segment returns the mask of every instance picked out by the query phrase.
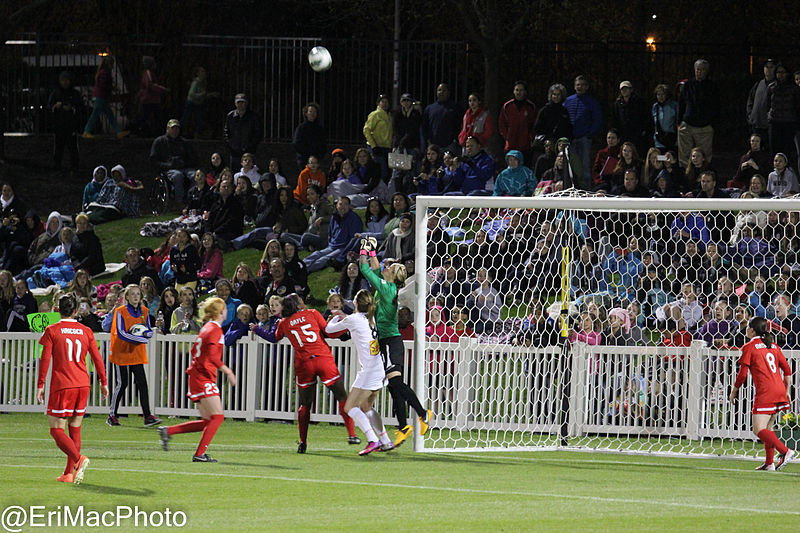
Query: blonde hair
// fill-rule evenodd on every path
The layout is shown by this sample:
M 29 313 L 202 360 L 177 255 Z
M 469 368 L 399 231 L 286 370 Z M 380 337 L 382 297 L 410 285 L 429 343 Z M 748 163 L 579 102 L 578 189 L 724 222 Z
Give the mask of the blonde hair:
M 200 304 L 200 316 L 202 321 L 204 322 L 218 318 L 226 307 L 226 303 L 220 297 L 214 297 L 207 299 Z
M 240 304 L 237 308 L 237 314 L 243 311 L 248 311 L 251 319 L 254 315 L 253 310 L 251 306 L 249 304 L 243 303 L 244 304 Z
M 93 290 L 94 288 L 92 284 L 91 279 L 87 271 L 83 269 L 79 269 L 75 274 L 75 276 L 68 286 L 67 288 L 67 292 L 75 292 L 79 297 L 91 299 Z M 77 282 L 79 276 L 85 276 L 87 284 L 84 287 L 80 287 Z
M 88 224 L 89 220 L 89 219 L 88 215 L 82 212 L 75 217 L 75 222 L 76 224 L 81 221 L 86 221 Z
M 256 314 L 257 314 L 262 311 L 267 313 L 268 315 L 269 313 L 269 307 L 265 304 L 259 304 L 256 308 Z
M 277 303 L 282 304 L 283 300 L 283 297 L 276 295 L 271 295 L 268 301 L 270 303 L 274 301 L 277 301 Z
M 398 289 L 403 287 L 408 276 L 406 268 L 404 264 L 400 263 L 393 263 L 390 268 L 392 268 L 395 276 L 395 283 Z
M 361 289 L 356 294 L 354 298 L 355 307 L 357 312 L 362 312 L 366 314 L 371 327 L 374 327 L 374 319 L 375 307 L 374 300 L 369 290 Z
M 328 297 L 326 301 L 327 306 L 330 307 L 330 304 L 332 300 L 337 299 L 341 302 L 342 306 L 344 306 L 344 298 L 338 293 L 331 293 Z
M 4 300 L 9 300 L 13 299 L 14 295 L 14 283 L 13 274 L 8 270 L 0 270 L 0 276 L 6 277 L 8 281 L 8 286 L 4 288 L 0 286 L 0 297 Z

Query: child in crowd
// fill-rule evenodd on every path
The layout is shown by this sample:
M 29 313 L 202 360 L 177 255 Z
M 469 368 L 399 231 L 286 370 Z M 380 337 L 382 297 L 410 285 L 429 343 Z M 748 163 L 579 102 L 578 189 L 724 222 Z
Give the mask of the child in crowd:
M 249 332 L 249 325 L 255 322 L 253 319 L 253 311 L 250 305 L 246 304 L 239 304 L 236 310 L 236 317 L 231 323 L 225 334 L 225 345 L 230 346 L 234 344 Z
M 255 313 L 255 317 L 257 326 L 262 328 L 266 328 L 269 317 L 270 310 L 268 305 L 264 304 L 259 304 L 256 309 Z M 280 297 L 274 296 L 270 298 L 278 298 Z
M 345 312 L 345 305 L 344 300 L 340 294 L 336 293 L 333 293 L 328 296 L 326 309 L 323 314 L 323 318 L 328 321 L 329 319 L 335 311 L 341 311 Z

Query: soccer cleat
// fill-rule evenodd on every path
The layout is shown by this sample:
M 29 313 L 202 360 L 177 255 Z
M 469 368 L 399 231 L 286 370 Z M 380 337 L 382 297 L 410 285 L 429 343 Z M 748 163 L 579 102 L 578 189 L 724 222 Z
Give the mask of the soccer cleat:
M 362 450 L 359 452 L 359 456 L 363 456 L 367 455 L 372 452 L 380 449 L 382 447 L 381 446 L 380 442 L 375 441 L 377 442 L 369 442 L 367 446 Z
M 789 448 L 786 453 L 779 455 L 777 462 L 774 469 L 778 471 L 784 468 L 787 463 L 792 460 L 795 454 L 795 451 Z
M 74 477 L 72 473 L 66 473 L 68 474 L 63 474 L 57 477 L 56 481 L 59 482 L 69 483 L 73 483 L 74 481 Z
M 411 435 L 412 431 L 412 427 L 410 425 L 406 425 L 402 428 L 396 431 L 396 438 L 394 442 L 394 447 L 398 447 Z
M 361 439 L 359 437 L 355 436 L 351 436 L 349 437 L 348 438 L 348 444 L 353 445 L 357 445 L 361 443 Z
M 307 445 L 305 442 L 300 442 L 299 444 L 298 442 L 297 453 L 300 454 L 304 454 L 306 453 Z
M 419 417 L 420 427 L 420 435 L 424 436 L 428 432 L 429 425 L 432 420 L 432 410 L 427 410 L 426 421 Z
M 146 417 L 144 421 L 144 427 L 150 427 L 158 425 L 162 423 L 161 419 L 151 415 L 151 416 Z
M 168 427 L 164 426 L 158 427 L 158 430 L 160 439 L 160 443 L 164 451 L 168 451 L 168 442 L 171 438 L 171 436 L 168 432 Z
M 384 452 L 388 452 L 394 449 L 395 448 L 394 444 L 390 442 L 391 443 L 382 444 L 380 449 L 377 451 Z
M 119 419 L 115 416 L 108 416 L 107 421 L 106 419 L 106 424 L 112 427 L 119 426 L 120 426 Z
M 74 468 L 73 479 L 73 484 L 78 484 L 82 483 L 84 477 L 85 471 L 89 464 L 89 459 L 85 456 L 81 455 L 79 460 L 76 464 Z
M 760 471 L 775 471 L 776 469 L 774 463 L 769 463 L 771 464 L 764 463 L 755 469 L 755 470 Z
M 198 456 L 198 455 L 193 456 L 192 461 L 194 462 L 215 463 L 219 462 L 215 459 L 211 458 L 208 454 L 204 453 L 204 454 Z

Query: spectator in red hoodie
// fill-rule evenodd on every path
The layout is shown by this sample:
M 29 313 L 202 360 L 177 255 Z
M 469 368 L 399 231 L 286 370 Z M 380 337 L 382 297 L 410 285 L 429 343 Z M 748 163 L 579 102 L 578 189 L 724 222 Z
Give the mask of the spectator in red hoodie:
M 522 152 L 526 161 L 532 161 L 532 144 L 535 137 L 536 107 L 534 103 L 527 98 L 527 87 L 525 81 L 516 81 L 513 88 L 514 97 L 503 105 L 500 114 L 498 121 L 499 132 L 505 140 L 505 153 L 513 149 Z
M 398 328 L 402 338 L 405 341 L 414 341 L 414 326 L 412 320 L 412 315 L 411 310 L 407 307 L 401 307 L 398 311 Z
M 612 128 L 607 132 L 607 146 L 597 152 L 595 160 L 592 169 L 592 185 L 595 190 L 601 188 L 606 189 L 610 188 L 613 173 L 619 160 L 621 147 L 619 144 L 620 138 L 616 129 Z

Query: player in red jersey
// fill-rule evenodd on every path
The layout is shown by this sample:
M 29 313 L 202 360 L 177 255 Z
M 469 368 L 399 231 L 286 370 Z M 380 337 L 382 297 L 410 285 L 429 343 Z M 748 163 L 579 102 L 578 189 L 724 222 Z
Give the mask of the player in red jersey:
M 768 330 L 768 321 L 762 317 L 755 317 L 750 320 L 746 331 L 747 337 L 751 340 L 742 347 L 742 354 L 739 360 L 739 369 L 734 386 L 730 394 L 730 401 L 735 401 L 741 386 L 745 381 L 749 370 L 756 391 L 752 411 L 753 431 L 763 443 L 767 461 L 756 470 L 774 471 L 782 469 L 794 456 L 795 452 L 784 445 L 772 430 L 778 413 L 791 407 L 788 392 L 791 382 L 791 369 L 780 348 L 774 344 L 772 335 Z M 774 452 L 776 448 L 780 454 L 776 465 L 774 462 Z
M 332 391 L 338 403 L 338 411 L 344 421 L 349 436 L 348 444 L 358 444 L 362 441 L 355 434 L 354 422 L 344 410 L 347 394 L 330 348 L 323 338 L 327 323 L 320 312 L 314 309 L 307 309 L 301 297 L 295 292 L 283 298 L 282 311 L 282 318 L 274 332 L 268 332 L 254 324 L 250 326 L 251 330 L 261 337 L 271 342 L 277 342 L 287 336 L 295 350 L 294 365 L 299 398 L 298 419 L 300 441 L 297 452 L 305 453 L 307 446 L 307 435 L 310 418 L 310 410 L 314 400 L 316 380 L 318 376 L 324 385 Z
M 80 453 L 81 445 L 81 425 L 89 396 L 90 382 L 86 365 L 87 354 L 91 355 L 100 382 L 103 398 L 109 397 L 105 369 L 93 332 L 74 319 L 77 309 L 77 300 L 73 294 L 60 296 L 58 303 L 61 320 L 47 327 L 39 341 L 43 347 L 39 367 L 37 391 L 37 401 L 42 404 L 44 397 L 44 387 L 51 360 L 53 364 L 47 408 L 50 432 L 57 445 L 67 456 L 67 467 L 57 481 L 78 484 L 82 482 L 89 459 Z M 64 432 L 67 421 L 69 425 L 69 438 Z
M 205 452 L 224 418 L 219 389 L 216 383 L 218 369 L 226 374 L 229 382 L 232 386 L 236 386 L 236 378 L 232 370 L 221 362 L 224 348 L 224 336 L 221 326 L 227 316 L 227 305 L 221 298 L 215 297 L 207 300 L 201 306 L 201 318 L 206 321 L 191 349 L 192 361 L 187 371 L 189 390 L 188 397 L 197 404 L 202 420 L 191 421 L 167 427 L 159 427 L 160 442 L 164 450 L 168 451 L 168 442 L 173 434 L 196 432 L 203 432 L 199 445 L 192 459 L 193 462 L 218 462 Z

